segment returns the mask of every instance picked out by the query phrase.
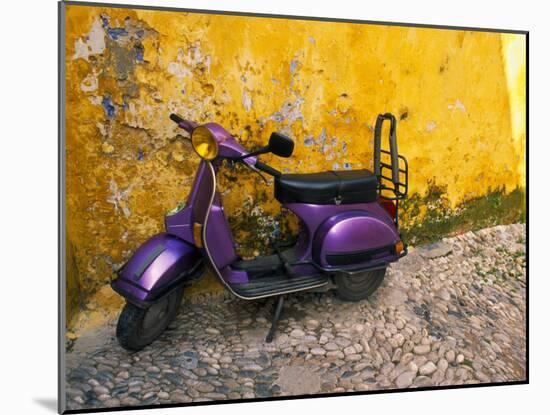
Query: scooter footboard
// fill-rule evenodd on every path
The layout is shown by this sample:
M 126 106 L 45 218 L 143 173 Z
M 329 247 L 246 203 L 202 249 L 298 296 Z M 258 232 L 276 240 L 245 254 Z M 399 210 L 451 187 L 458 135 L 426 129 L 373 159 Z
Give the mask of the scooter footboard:
M 166 233 L 161 233 L 154 236 L 141 245 L 124 266 L 117 272 L 118 276 L 111 284 L 112 288 L 130 302 L 141 307 L 147 307 L 201 272 L 203 267 L 201 255 L 196 247 L 177 237 Z

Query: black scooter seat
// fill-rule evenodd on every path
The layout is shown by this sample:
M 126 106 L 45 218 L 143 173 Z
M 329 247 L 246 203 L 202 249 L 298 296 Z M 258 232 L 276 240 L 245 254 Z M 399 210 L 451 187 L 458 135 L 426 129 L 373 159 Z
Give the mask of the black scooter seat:
M 283 174 L 275 180 L 275 198 L 282 203 L 337 204 L 369 203 L 377 200 L 378 179 L 370 170 L 362 169 L 363 170 L 332 171 L 304 174 Z

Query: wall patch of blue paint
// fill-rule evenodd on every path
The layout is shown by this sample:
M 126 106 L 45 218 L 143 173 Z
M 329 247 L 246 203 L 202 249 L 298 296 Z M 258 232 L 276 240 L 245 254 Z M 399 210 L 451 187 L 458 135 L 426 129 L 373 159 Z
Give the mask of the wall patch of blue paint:
M 290 71 L 292 75 L 294 75 L 297 69 L 299 62 L 297 59 L 292 59 L 290 65 Z
M 128 32 L 123 28 L 112 28 L 108 27 L 107 29 L 107 33 L 111 39 L 116 40 L 118 40 L 119 37 L 128 35 Z
M 102 24 L 103 28 L 107 28 L 109 25 L 109 20 L 110 20 L 109 16 L 105 15 L 101 15 Z
M 115 114 L 116 110 L 115 106 L 110 95 L 108 94 L 104 96 L 102 100 L 102 105 L 104 109 L 106 114 L 109 118 L 113 118 Z
M 344 142 L 342 144 L 342 152 L 345 154 L 347 151 L 347 144 L 348 143 Z
M 111 28 L 110 25 L 110 17 L 107 15 L 101 15 L 100 17 L 101 19 L 103 28 L 107 30 L 106 31 L 108 35 L 111 39 L 116 40 L 121 36 L 125 36 L 129 34 L 128 33 L 125 28 Z
M 144 153 L 142 149 L 139 149 L 138 151 L 137 160 L 142 161 L 144 158 Z
M 307 147 L 309 147 L 313 145 L 314 144 L 314 140 L 313 137 L 309 136 L 304 139 L 304 145 Z
M 346 170 L 350 170 L 352 167 L 351 163 L 347 162 L 346 161 L 343 165 L 343 168 Z
M 136 55 L 136 61 L 140 63 L 144 62 L 144 49 L 143 45 L 139 43 L 140 44 L 136 44 L 134 48 Z
M 320 143 L 324 143 L 326 139 L 326 129 L 323 127 L 321 131 L 318 139 Z

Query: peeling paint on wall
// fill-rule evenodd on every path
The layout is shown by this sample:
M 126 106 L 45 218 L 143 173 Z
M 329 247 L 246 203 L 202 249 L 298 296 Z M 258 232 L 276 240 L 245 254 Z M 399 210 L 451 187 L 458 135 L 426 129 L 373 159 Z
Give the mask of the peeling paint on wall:
M 82 58 L 88 62 L 90 55 L 94 55 L 101 54 L 105 48 L 105 34 L 100 21 L 96 19 L 93 24 L 91 29 L 88 34 L 86 34 L 76 40 L 74 48 L 75 50 L 72 59 L 78 59 Z
M 109 188 L 112 194 L 106 200 L 114 205 L 117 213 L 120 211 L 123 213 L 126 218 L 130 217 L 131 213 L 127 203 L 128 197 L 134 184 L 130 184 L 130 186 L 124 190 L 119 190 L 117 183 L 113 179 L 110 181 Z
M 109 281 L 116 266 L 124 262 L 145 238 L 163 229 L 163 214 L 187 197 L 198 161 L 183 132 L 167 118 L 172 111 L 197 122 L 216 121 L 235 134 L 248 149 L 264 145 L 274 130 L 287 134 L 296 141 L 294 157 L 283 161 L 267 154 L 264 161 L 286 172 L 311 172 L 332 169 L 372 168 L 373 125 L 378 113 L 391 112 L 399 116 L 398 135 L 400 152 L 408 158 L 410 167 L 410 192 L 422 200 L 431 193 L 430 183 L 439 187 L 451 210 L 497 190 L 504 195 L 525 187 L 524 145 L 521 85 L 523 38 L 490 33 L 214 15 L 67 5 L 67 23 L 67 237 L 74 260 L 69 276 L 74 292 L 91 293 Z M 265 248 L 267 240 L 297 226 L 272 198 L 273 189 L 247 170 L 223 168 L 219 178 L 225 205 L 241 251 L 251 255 Z M 231 28 L 231 43 L 226 39 Z
M 454 102 L 456 103 L 450 104 L 448 105 L 448 109 L 451 110 L 456 109 L 466 113 L 466 109 L 463 103 L 458 99 Z

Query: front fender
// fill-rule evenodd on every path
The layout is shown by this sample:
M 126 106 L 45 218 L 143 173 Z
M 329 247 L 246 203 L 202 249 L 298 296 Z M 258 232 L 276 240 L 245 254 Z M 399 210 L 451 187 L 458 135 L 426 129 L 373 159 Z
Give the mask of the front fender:
M 193 245 L 173 235 L 166 233 L 161 233 L 152 237 L 140 246 L 124 266 L 117 272 L 118 276 L 111 284 L 112 288 L 128 301 L 138 306 L 144 307 L 148 306 L 202 271 L 202 257 L 198 249 Z

